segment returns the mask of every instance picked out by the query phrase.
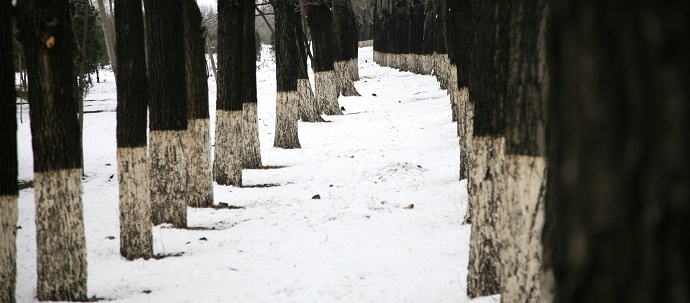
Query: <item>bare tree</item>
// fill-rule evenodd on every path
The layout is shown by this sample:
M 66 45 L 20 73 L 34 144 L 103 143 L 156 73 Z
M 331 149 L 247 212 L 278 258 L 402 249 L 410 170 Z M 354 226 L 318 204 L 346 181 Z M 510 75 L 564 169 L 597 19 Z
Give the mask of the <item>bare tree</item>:
M 298 134 L 298 113 L 299 101 L 298 84 L 297 80 L 300 66 L 300 60 L 294 60 L 300 56 L 298 43 L 302 41 L 299 39 L 301 22 L 297 21 L 299 16 L 295 13 L 298 1 L 290 0 L 288 1 L 277 1 L 274 5 L 276 25 L 276 34 L 275 38 L 276 48 L 276 66 L 277 88 L 276 113 L 276 121 L 274 143 L 274 147 L 289 149 L 296 148 L 300 148 L 300 144 Z
M 313 0 L 306 0 L 306 8 L 307 20 L 313 42 L 314 54 L 312 62 L 312 69 L 314 70 L 315 86 L 315 91 L 317 102 L 322 112 L 328 115 L 343 115 L 338 102 L 338 98 L 339 94 L 338 89 L 339 82 L 334 69 L 333 44 L 333 18 L 331 9 L 327 3 L 323 1 Z
M 255 6 L 253 1 L 243 7 L 244 11 L 243 17 L 244 27 L 243 36 L 244 46 L 241 48 L 244 50 L 242 63 L 243 73 L 244 89 L 242 103 L 243 101 L 243 116 L 244 120 L 243 127 L 243 143 L 242 160 L 244 168 L 259 168 L 262 166 L 258 124 L 257 92 L 256 69 L 256 45 L 255 14 Z
M 117 73 L 117 60 L 115 52 L 115 36 L 114 23 L 112 11 L 104 4 L 104 0 L 93 0 L 97 2 L 99 17 L 103 30 L 106 46 L 107 53 L 114 73 Z

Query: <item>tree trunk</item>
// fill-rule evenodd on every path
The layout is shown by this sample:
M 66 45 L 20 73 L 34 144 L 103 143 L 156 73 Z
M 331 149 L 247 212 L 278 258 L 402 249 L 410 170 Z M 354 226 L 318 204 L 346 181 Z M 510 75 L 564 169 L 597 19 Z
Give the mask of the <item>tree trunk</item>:
M 300 148 L 298 133 L 298 120 L 299 94 L 297 88 L 297 78 L 299 74 L 300 61 L 294 59 L 300 56 L 298 43 L 301 43 L 297 31 L 298 29 L 295 18 L 294 11 L 299 2 L 295 1 L 279 1 L 274 5 L 276 28 L 275 42 L 276 44 L 276 66 L 277 88 L 276 113 L 276 121 L 274 143 L 274 147 L 287 149 Z
M 507 73 L 507 52 L 509 48 L 506 31 L 509 5 L 505 0 L 482 1 L 473 2 L 479 12 L 476 24 L 477 32 L 474 48 L 472 79 L 469 88 L 470 100 L 474 105 L 473 133 L 469 150 L 470 161 L 468 179 L 468 198 L 472 204 L 472 229 L 470 241 L 470 251 L 467 294 L 472 298 L 500 293 L 500 282 L 501 262 L 499 256 L 500 241 L 499 237 L 500 211 L 504 194 L 503 174 L 504 154 L 504 131 L 503 104 L 505 97 L 505 80 Z
M 248 4 L 246 0 L 240 1 L 219 1 L 218 6 L 218 77 L 217 81 L 218 87 L 215 139 L 215 154 L 213 168 L 214 180 L 221 185 L 242 186 L 242 170 L 243 132 L 242 128 L 244 121 L 243 113 L 244 81 L 244 57 L 243 46 L 244 24 L 244 6 Z
M 36 298 L 41 301 L 82 301 L 87 299 L 87 268 L 82 206 L 81 180 L 82 176 L 80 134 L 73 83 L 73 67 L 74 45 L 69 1 L 23 0 L 17 2 L 17 23 L 21 33 L 21 39 L 27 58 L 27 66 L 29 81 L 29 95 L 35 182 L 37 261 L 37 279 Z
M 256 68 L 256 46 L 255 17 L 255 6 L 253 0 L 247 0 L 247 4 L 244 7 L 244 15 L 243 19 L 244 23 L 244 43 L 243 47 L 244 53 L 244 57 L 242 62 L 244 70 L 243 115 L 244 119 L 243 130 L 243 148 L 242 155 L 244 168 L 258 168 L 262 167 L 258 122 L 257 93 Z
M 186 145 L 189 162 L 188 171 L 188 190 L 187 205 L 193 207 L 209 207 L 213 205 L 213 178 L 211 168 L 211 154 L 210 131 L 208 86 L 205 51 L 206 29 L 203 25 L 201 12 L 194 0 L 183 0 L 184 37 L 187 95 L 188 123 L 188 141 Z
M 141 1 L 133 0 L 116 0 L 115 13 L 115 27 L 118 32 L 116 46 L 117 60 L 122 63 L 120 72 L 116 74 L 117 88 L 117 149 L 119 180 L 120 238 L 120 255 L 129 260 L 143 258 L 147 259 L 153 256 L 150 195 L 147 147 L 147 106 L 149 97 L 144 42 L 144 23 L 142 13 Z
M 687 17 L 690 11 L 686 3 L 646 1 L 627 3 L 624 10 L 614 1 L 564 1 L 553 3 L 549 37 L 551 82 L 552 87 L 548 105 L 551 132 L 547 198 L 545 208 L 547 216 L 545 246 L 551 252 L 557 287 L 556 301 L 563 302 L 688 302 L 690 298 L 690 236 L 690 163 L 687 156 L 690 152 L 690 86 L 686 83 L 690 76 L 690 48 L 687 40 L 690 24 Z
M 207 52 L 209 56 L 209 60 L 211 64 L 211 70 L 213 74 L 214 79 L 217 84 L 217 69 L 215 60 L 212 47 L 211 45 L 210 38 L 207 37 L 206 42 L 205 40 Z
M 182 0 L 144 0 L 148 29 L 149 85 L 150 99 L 149 111 L 150 119 L 149 149 L 150 147 L 152 219 L 153 224 L 171 223 L 174 227 L 183 228 L 187 227 L 188 169 L 188 156 L 185 145 L 188 134 L 188 121 L 187 92 L 185 78 L 185 57 L 183 37 L 184 37 Z
M 12 36 L 13 32 L 12 17 L 12 5 L 10 1 L 2 1 L 0 5 L 0 136 L 1 140 L 0 149 L 0 289 L 0 302 L 16 303 L 15 294 L 17 271 L 16 262 L 17 258 L 16 237 L 18 214 L 18 184 L 17 180 L 18 172 L 16 99 Z
M 333 27 L 334 32 L 333 34 L 334 66 L 339 83 L 339 93 L 345 96 L 361 96 L 356 89 L 354 85 L 354 78 L 351 61 L 355 59 L 355 69 L 356 65 L 358 46 L 357 31 L 354 13 L 352 11 L 352 5 L 350 0 L 334 0 L 332 5 Z
M 289 19 L 290 24 L 294 29 L 297 41 L 295 44 L 298 49 L 298 60 L 297 88 L 299 96 L 299 116 L 303 122 L 322 122 L 326 121 L 320 116 L 320 110 L 316 101 L 309 79 L 307 69 L 307 43 L 302 21 L 302 12 L 301 5 L 299 10 L 289 11 L 290 14 Z
M 500 241 L 501 245 L 500 256 L 502 261 L 501 288 L 502 302 L 541 302 L 541 281 L 542 255 L 541 234 L 544 220 L 543 203 L 545 193 L 546 153 L 546 116 L 543 110 L 548 96 L 548 87 L 546 57 L 546 0 L 530 0 L 517 3 L 511 6 L 509 31 L 510 45 L 509 67 L 512 72 L 508 75 L 507 96 L 505 103 L 506 127 L 505 193 L 501 212 Z
M 115 35 L 113 18 L 106 12 L 106 8 L 104 4 L 103 0 L 96 0 L 98 8 L 99 17 L 103 30 L 106 49 L 108 56 L 112 69 L 115 74 L 117 73 L 117 60 L 115 50 Z
M 306 10 L 308 26 L 310 30 L 313 42 L 314 56 L 312 63 L 312 68 L 314 72 L 315 84 L 315 96 L 321 111 L 328 115 L 343 115 L 338 102 L 338 80 L 334 69 L 333 24 L 333 18 L 331 10 L 325 2 L 316 0 L 307 0 Z

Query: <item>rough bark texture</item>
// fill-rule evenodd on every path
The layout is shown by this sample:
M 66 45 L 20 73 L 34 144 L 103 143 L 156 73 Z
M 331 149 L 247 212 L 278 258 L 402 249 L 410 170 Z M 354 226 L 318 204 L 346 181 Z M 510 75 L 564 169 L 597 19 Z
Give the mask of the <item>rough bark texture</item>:
M 248 4 L 246 0 L 240 1 L 219 1 L 218 6 L 218 33 L 219 37 L 218 44 L 218 88 L 215 138 L 213 173 L 215 182 L 222 185 L 242 186 L 242 169 L 243 133 L 242 129 L 244 122 L 243 111 L 243 101 L 245 97 L 244 80 L 244 52 L 243 48 L 244 24 L 244 6 Z
M 213 180 L 211 172 L 211 155 L 208 84 L 205 53 L 206 28 L 203 26 L 201 12 L 194 0 L 183 0 L 184 38 L 187 99 L 189 139 L 185 147 L 189 161 L 188 172 L 188 192 L 187 205 L 194 207 L 209 207 L 213 205 Z
M 276 120 L 276 131 L 274 139 L 274 147 L 287 149 L 300 148 L 298 133 L 296 130 L 298 127 L 298 110 L 297 106 L 299 95 L 295 90 L 291 92 L 278 92 L 276 104 L 277 109 Z
M 356 89 L 353 80 L 354 76 L 352 75 L 351 60 L 345 61 L 338 61 L 334 62 L 334 66 L 335 70 L 338 80 L 340 93 L 344 96 L 361 96 Z
M 149 97 L 145 57 L 144 34 L 144 24 L 141 5 L 141 1 L 117 0 L 115 10 L 115 26 L 118 32 L 116 44 L 117 61 L 121 62 L 120 71 L 116 74 L 117 88 L 117 127 L 116 131 L 118 151 L 118 162 L 120 209 L 120 254 L 129 260 L 153 257 L 151 218 L 151 207 L 147 147 L 147 105 Z
M 175 228 L 187 228 L 187 212 L 188 184 L 187 180 L 188 160 L 185 147 L 188 131 L 161 131 L 151 130 L 150 135 L 150 155 L 158 155 L 150 158 L 151 175 L 159 174 L 151 177 L 152 224 L 157 225 L 170 222 Z
M 36 296 L 39 301 L 83 301 L 87 299 L 87 274 L 86 247 L 83 220 L 81 178 L 83 173 L 81 168 L 35 172 L 36 217 L 37 247 L 37 270 L 38 274 Z
M 544 206 L 546 162 L 546 117 L 544 109 L 548 95 L 548 72 L 546 68 L 546 0 L 530 0 L 517 3 L 511 6 L 510 17 L 510 48 L 509 65 L 511 72 L 508 77 L 507 94 L 505 105 L 506 131 L 505 193 L 501 215 L 501 258 L 502 262 L 501 287 L 502 302 L 541 302 L 542 254 L 541 236 L 544 222 Z
M 341 115 L 343 114 L 338 103 L 337 94 L 337 80 L 335 71 L 322 71 L 320 72 L 315 72 L 314 74 L 316 90 L 316 98 L 322 112 L 327 115 Z
M 688 3 L 645 1 L 627 3 L 622 10 L 616 1 L 564 1 L 551 3 L 550 47 L 551 94 L 548 101 L 550 134 L 549 185 L 546 202 L 545 247 L 552 252 L 552 263 L 557 285 L 557 301 L 564 302 L 688 302 L 690 298 L 690 236 L 690 160 L 690 138 L 687 132 L 690 127 L 690 68 L 688 36 L 690 32 Z
M 216 137 L 215 141 L 213 171 L 214 180 L 220 185 L 230 185 L 239 187 L 242 186 L 242 133 L 241 129 L 244 122 L 242 111 L 235 111 L 217 110 L 216 115 L 216 129 L 215 131 Z
M 210 121 L 207 117 L 206 119 L 192 119 L 188 121 L 188 140 L 186 146 L 186 151 L 189 156 L 188 171 L 187 182 L 188 180 L 188 190 L 187 205 L 193 207 L 209 207 L 213 206 L 214 199 L 213 186 L 213 177 L 211 168 L 210 131 Z
M 120 255 L 129 260 L 141 258 L 147 259 L 153 257 L 151 213 L 149 178 L 149 168 L 146 145 L 141 147 L 121 147 L 117 149 L 119 181 L 120 234 Z
M 185 70 L 184 26 L 182 0 L 144 0 L 148 28 L 149 88 L 151 100 L 149 105 L 150 129 L 149 135 L 152 218 L 153 224 L 172 223 L 174 227 L 182 228 L 186 227 L 187 171 L 187 157 L 185 147 L 188 123 L 187 92 Z
M 242 155 L 244 168 L 258 168 L 262 166 L 260 144 L 258 126 L 257 99 L 256 62 L 256 36 L 254 24 L 255 24 L 255 11 L 254 0 L 245 0 L 243 20 L 244 26 L 243 64 L 244 83 L 243 104 L 243 113 L 244 119 L 243 130 L 243 150 Z
M 17 25 L 21 33 L 21 41 L 26 54 L 29 85 L 29 96 L 34 163 L 37 239 L 37 300 L 86 300 L 87 290 L 86 254 L 82 212 L 81 187 L 81 136 L 73 87 L 73 37 L 69 1 L 40 1 L 24 0 L 17 3 Z
M 114 22 L 112 16 L 108 15 L 104 4 L 104 0 L 96 0 L 98 8 L 99 20 L 101 21 L 101 25 L 103 29 L 105 45 L 107 54 L 110 61 L 113 72 L 117 73 L 117 62 L 115 47 L 116 49 L 116 41 L 115 28 Z
M 300 119 L 304 122 L 324 122 L 319 113 L 318 106 L 312 90 L 311 85 L 309 79 L 298 79 L 297 88 L 299 96 L 299 113 Z
M 357 45 L 358 41 L 357 34 L 357 27 L 351 1 L 347 0 L 335 0 L 332 2 L 333 32 L 334 68 L 338 77 L 339 85 L 339 93 L 345 96 L 360 96 L 354 85 L 355 75 L 352 74 L 350 63 L 352 59 L 356 60 L 358 53 Z M 355 60 L 355 67 L 357 62 Z
M 15 302 L 16 274 L 16 227 L 18 216 L 18 184 L 17 180 L 18 172 L 16 100 L 12 39 L 12 5 L 10 1 L 1 1 L 0 6 L 0 139 L 0 187 L 0 302 Z

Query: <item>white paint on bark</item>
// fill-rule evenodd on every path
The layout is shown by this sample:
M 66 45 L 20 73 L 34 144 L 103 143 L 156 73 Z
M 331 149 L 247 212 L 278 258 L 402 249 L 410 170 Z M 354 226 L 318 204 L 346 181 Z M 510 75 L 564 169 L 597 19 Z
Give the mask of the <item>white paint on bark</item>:
M 467 87 L 462 87 L 457 90 L 457 99 L 460 115 L 458 123 L 458 126 L 461 127 L 460 131 L 460 179 L 467 179 L 469 176 L 469 169 L 472 164 L 472 159 L 470 156 L 472 147 L 471 142 L 473 132 L 474 110 L 473 104 L 469 99 L 469 91 Z M 464 220 L 464 224 L 471 224 L 472 220 L 472 214 L 473 202 L 469 200 L 468 201 L 467 211 Z
M 448 92 L 450 97 L 450 101 L 452 113 L 452 121 L 455 122 L 459 121 L 459 106 L 458 108 L 459 100 L 458 102 L 459 94 L 459 90 L 457 85 L 458 77 L 457 73 L 457 69 L 455 65 L 451 65 L 450 69 L 451 75 L 449 81 L 449 85 Z M 458 126 L 458 136 L 460 136 L 460 129 Z
M 164 223 L 170 223 L 177 228 L 187 228 L 187 200 L 188 190 L 187 186 L 188 162 L 185 146 L 189 134 L 187 130 L 154 130 L 149 133 L 150 159 L 150 169 L 152 213 L 152 224 L 157 225 Z
M 36 212 L 37 278 L 36 298 L 40 301 L 79 301 L 87 299 L 87 264 L 83 217 L 82 190 L 81 180 L 83 173 L 82 168 L 44 172 L 35 172 L 34 177 Z
M 351 76 L 352 81 L 358 81 L 360 80 L 359 71 L 358 60 L 357 58 L 353 58 L 348 61 L 348 66 L 349 72 Z
M 15 302 L 15 295 L 17 271 L 17 254 L 16 243 L 18 212 L 18 196 L 14 195 L 0 195 L 0 302 L 6 302 L 10 303 Z
M 188 120 L 188 143 L 186 143 L 189 162 L 188 169 L 188 194 L 187 205 L 193 207 L 209 207 L 213 205 L 213 178 L 211 170 L 210 123 L 208 118 L 203 118 L 199 119 L 192 119 Z
M 262 163 L 259 137 L 258 120 L 258 114 L 257 103 L 245 103 L 243 105 L 243 115 L 244 119 L 243 132 L 243 149 L 242 153 L 243 161 L 243 168 L 261 168 Z
M 335 61 L 334 65 L 339 84 L 338 86 L 341 94 L 345 96 L 361 96 L 356 89 L 356 88 L 352 79 L 353 77 L 351 74 L 350 65 L 349 61 Z
M 276 119 L 274 143 L 274 147 L 288 149 L 300 148 L 298 133 L 298 109 L 299 95 L 297 91 L 292 91 L 288 92 L 278 92 L 276 96 Z
M 303 122 L 324 122 L 320 115 L 320 111 L 317 104 L 310 84 L 309 79 L 298 79 L 297 83 L 299 98 L 299 116 Z
M 441 89 L 448 89 L 450 92 L 450 68 L 451 64 L 447 54 L 434 54 L 434 72 L 440 85 Z
M 500 235 L 500 258 L 502 262 L 501 287 L 501 302 L 540 302 L 542 251 L 541 235 L 544 222 L 544 204 L 546 161 L 545 157 L 539 157 L 519 155 L 505 155 L 505 193 L 501 208 Z
M 335 71 L 314 72 L 316 99 L 321 111 L 325 114 L 330 115 L 342 115 L 342 112 L 338 103 L 338 85 L 337 87 L 338 80 Z
M 502 137 L 482 137 L 472 137 L 470 155 L 473 159 L 469 168 L 468 189 L 468 200 L 473 202 L 472 217 L 472 227 L 470 239 L 470 251 L 468 268 L 467 287 L 467 295 L 471 298 L 496 294 L 500 292 L 500 282 L 501 264 L 499 256 L 500 243 L 499 232 L 500 212 L 503 196 L 503 171 L 505 143 Z
M 217 110 L 216 115 L 215 144 L 214 153 L 213 172 L 214 180 L 220 185 L 230 185 L 238 187 L 242 187 L 242 147 L 243 143 L 242 126 L 244 121 L 241 110 L 235 111 Z
M 147 259 L 153 257 L 152 234 L 151 207 L 149 180 L 149 171 L 147 147 L 136 147 L 132 148 L 117 148 L 119 187 L 120 231 L 120 255 L 129 260 L 141 258 Z

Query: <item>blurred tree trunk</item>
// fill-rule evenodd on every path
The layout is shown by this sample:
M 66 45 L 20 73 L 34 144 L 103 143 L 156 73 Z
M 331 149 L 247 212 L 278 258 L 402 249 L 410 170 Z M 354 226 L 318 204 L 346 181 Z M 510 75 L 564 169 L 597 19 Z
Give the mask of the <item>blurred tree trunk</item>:
M 201 11 L 194 0 L 183 0 L 184 38 L 187 96 L 188 128 L 189 134 L 186 146 L 187 156 L 189 160 L 188 171 L 188 190 L 187 205 L 193 207 L 209 207 L 213 205 L 213 178 L 211 168 L 211 153 L 209 107 L 208 84 L 208 79 L 206 66 L 205 45 L 207 30 L 203 25 Z
M 244 6 L 248 5 L 246 0 L 239 1 L 219 1 L 218 6 L 218 66 L 216 119 L 214 159 L 213 168 L 214 180 L 221 185 L 242 186 L 242 176 L 243 126 L 244 120 L 243 116 L 244 80 L 243 54 L 244 16 Z
M 36 209 L 37 275 L 36 298 L 40 301 L 82 301 L 87 299 L 87 275 L 86 252 L 83 219 L 81 182 L 82 175 L 81 158 L 82 153 L 79 124 L 73 83 L 74 41 L 69 0 L 19 0 L 17 4 L 17 24 L 21 34 L 21 39 L 27 59 L 30 111 L 34 160 L 34 181 Z
M 298 133 L 298 120 L 299 96 L 297 84 L 300 64 L 299 57 L 300 55 L 298 43 L 301 43 L 298 38 L 296 16 L 294 12 L 297 8 L 298 2 L 293 0 L 287 1 L 278 1 L 274 4 L 276 31 L 275 37 L 276 49 L 276 67 L 277 89 L 276 112 L 276 121 L 274 143 L 274 147 L 287 149 L 300 148 Z
M 688 156 L 690 152 L 690 87 L 687 82 L 690 77 L 690 49 L 687 39 L 690 32 L 690 9 L 686 3 L 647 1 L 627 3 L 622 10 L 618 1 L 578 1 L 562 0 L 551 3 L 552 25 L 549 33 L 551 84 L 549 103 L 550 151 L 544 244 L 557 283 L 556 301 L 563 302 L 688 302 L 690 298 L 690 164 Z
M 348 0 L 334 0 L 332 5 L 333 25 L 334 32 L 333 37 L 334 67 L 339 83 L 339 93 L 345 96 L 360 96 L 354 85 L 353 81 L 358 80 L 358 49 L 357 28 L 354 14 L 352 10 L 351 2 Z
M 547 8 L 545 0 L 528 0 L 512 4 L 510 12 L 510 23 L 508 35 L 510 39 L 509 67 L 511 71 L 507 79 L 507 97 L 505 101 L 505 115 L 506 123 L 505 138 L 506 142 L 505 175 L 505 191 L 501 213 L 500 236 L 500 258 L 502 263 L 501 284 L 501 302 L 541 302 L 542 254 L 541 236 L 544 219 L 544 206 L 546 162 L 546 114 L 544 110 L 549 91 L 548 73 L 546 59 Z
M 0 136 L 1 140 L 0 149 L 0 289 L 0 302 L 6 302 L 11 303 L 16 302 L 15 296 L 17 269 L 16 231 L 18 216 L 18 174 L 17 131 L 15 76 L 14 70 L 12 36 L 13 32 L 12 15 L 12 1 L 1 1 L 0 6 Z
M 146 14 L 148 35 L 149 81 L 150 102 L 149 107 L 149 149 L 150 147 L 152 219 L 154 225 L 169 223 L 178 228 L 187 227 L 188 169 L 188 155 L 185 149 L 188 125 L 187 92 L 185 78 L 185 57 L 182 0 L 144 0 Z
M 339 82 L 334 69 L 333 22 L 333 18 L 331 9 L 327 3 L 319 0 L 306 0 L 306 6 L 307 22 L 311 33 L 313 44 L 314 54 L 312 64 L 312 68 L 314 72 L 316 99 L 322 113 L 329 115 L 343 115 L 338 102 L 338 98 L 339 94 L 338 89 Z
M 117 60 L 122 63 L 120 72 L 116 74 L 117 92 L 117 149 L 119 181 L 120 237 L 120 255 L 129 260 L 141 258 L 147 259 L 153 257 L 153 244 L 151 222 L 151 206 L 149 180 L 149 168 L 147 148 L 147 106 L 149 97 L 144 42 L 144 24 L 140 0 L 116 0 L 114 16 L 117 34 L 116 50 Z
M 99 18 L 100 19 L 104 34 L 104 39 L 106 44 L 106 48 L 108 56 L 113 72 L 117 74 L 117 60 L 115 52 L 115 37 L 114 22 L 112 16 L 108 14 L 105 7 L 103 0 L 94 0 L 97 4 L 98 8 Z
M 247 2 L 243 9 L 244 35 L 243 58 L 242 62 L 244 78 L 243 79 L 244 83 L 243 100 L 243 115 L 244 119 L 243 130 L 243 148 L 242 155 L 244 168 L 259 168 L 262 166 L 258 124 L 257 92 L 256 69 L 256 42 L 255 19 L 255 6 L 253 0 L 246 0 Z
M 321 117 L 319 108 L 315 98 L 309 78 L 307 68 L 307 40 L 302 21 L 302 10 L 300 5 L 298 10 L 290 11 L 289 21 L 294 30 L 296 42 L 295 46 L 298 50 L 299 66 L 298 68 L 297 83 L 299 98 L 299 116 L 303 122 L 324 122 L 325 120 Z

